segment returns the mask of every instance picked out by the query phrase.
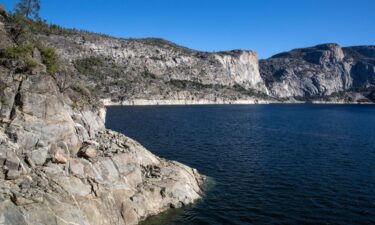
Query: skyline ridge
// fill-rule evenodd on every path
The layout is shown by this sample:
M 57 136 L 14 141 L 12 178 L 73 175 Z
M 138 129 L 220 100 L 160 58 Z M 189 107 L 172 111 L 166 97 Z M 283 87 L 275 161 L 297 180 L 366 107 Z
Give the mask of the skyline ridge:
M 358 0 L 355 5 L 349 0 L 340 1 L 336 0 L 326 1 L 321 0 L 300 2 L 296 0 L 278 1 L 273 0 L 257 1 L 248 1 L 240 0 L 230 1 L 220 0 L 216 1 L 210 0 L 204 1 L 192 0 L 188 2 L 164 0 L 154 1 L 129 1 L 113 0 L 105 3 L 99 0 L 87 1 L 78 1 L 68 0 L 63 2 L 49 1 L 41 1 L 40 16 L 50 23 L 59 25 L 63 27 L 87 30 L 97 33 L 101 33 L 120 38 L 143 38 L 152 37 L 165 39 L 182 46 L 201 51 L 215 52 L 236 49 L 249 49 L 257 51 L 260 59 L 267 58 L 280 52 L 287 51 L 296 47 L 314 46 L 321 43 L 337 43 L 341 46 L 372 45 L 375 41 L 375 31 L 371 28 L 375 21 L 375 17 L 371 9 L 375 8 L 375 2 L 370 0 Z M 8 11 L 13 9 L 17 0 L 0 1 Z

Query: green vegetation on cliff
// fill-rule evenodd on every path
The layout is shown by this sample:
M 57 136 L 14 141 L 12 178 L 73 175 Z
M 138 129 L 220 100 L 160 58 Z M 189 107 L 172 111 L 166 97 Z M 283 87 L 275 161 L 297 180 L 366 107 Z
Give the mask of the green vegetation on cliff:
M 43 65 L 44 63 L 47 67 L 47 71 L 50 73 L 56 73 L 59 69 L 60 65 L 59 60 L 59 58 L 55 50 L 55 49 L 38 45 L 38 48 L 41 54 Z
M 9 47 L 0 51 L 1 58 L 6 59 L 17 60 L 25 63 L 24 71 L 30 71 L 38 65 L 38 60 L 36 55 L 36 51 L 40 51 L 41 61 L 47 68 L 47 72 L 52 73 L 56 73 L 59 68 L 59 58 L 54 49 L 46 47 L 40 44 L 35 45 L 30 43 L 25 44 L 21 44 L 14 47 Z

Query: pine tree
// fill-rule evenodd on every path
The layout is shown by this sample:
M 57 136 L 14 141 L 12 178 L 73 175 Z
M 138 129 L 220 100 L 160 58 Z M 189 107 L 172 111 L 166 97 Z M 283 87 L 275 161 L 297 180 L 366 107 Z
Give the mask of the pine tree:
M 24 18 L 36 21 L 38 21 L 40 20 L 39 13 L 40 8 L 40 4 L 39 0 L 20 0 L 18 4 L 16 5 L 15 10 L 15 14 Z

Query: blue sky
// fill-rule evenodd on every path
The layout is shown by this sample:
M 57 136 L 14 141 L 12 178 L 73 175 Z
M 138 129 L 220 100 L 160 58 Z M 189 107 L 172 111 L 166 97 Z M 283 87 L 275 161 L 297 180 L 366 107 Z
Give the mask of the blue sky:
M 334 42 L 343 46 L 360 45 L 375 45 L 375 0 L 234 0 L 41 0 L 41 17 L 49 22 L 70 28 L 75 28 L 108 34 L 118 37 L 131 38 L 157 37 L 166 39 L 190 48 L 206 51 L 215 51 L 235 49 L 245 49 L 257 51 L 260 58 L 266 58 L 280 52 L 300 47 L 305 47 L 323 43 Z M 0 0 L 3 5 L 9 10 L 13 9 L 18 0 Z

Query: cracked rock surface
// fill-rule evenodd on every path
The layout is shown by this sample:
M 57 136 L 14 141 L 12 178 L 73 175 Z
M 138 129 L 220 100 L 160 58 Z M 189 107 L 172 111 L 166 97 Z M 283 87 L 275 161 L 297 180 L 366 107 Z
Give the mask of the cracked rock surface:
M 0 224 L 9 225 L 32 225 L 36 224 L 55 225 L 69 224 L 92 225 L 121 225 L 136 224 L 149 216 L 159 213 L 172 207 L 180 207 L 192 203 L 202 196 L 201 186 L 204 179 L 196 170 L 177 162 L 165 160 L 154 155 L 137 142 L 121 134 L 105 129 L 105 110 L 100 103 L 94 103 L 94 98 L 78 106 L 73 100 L 85 98 L 81 93 L 70 89 L 62 93 L 55 78 L 42 71 L 32 74 L 16 73 L 12 70 L 0 65 Z
M 141 220 L 172 207 L 180 207 L 193 202 L 200 197 L 203 178 L 196 170 L 179 163 L 158 158 L 135 141 L 123 135 L 104 128 L 104 120 L 99 110 L 92 109 L 83 113 L 69 107 L 64 101 L 64 97 L 58 90 L 52 77 L 44 74 L 8 77 L 8 73 L 0 73 L 1 85 L 7 86 L 0 94 L 4 100 L 1 106 L 0 141 L 0 224 L 136 224 Z

